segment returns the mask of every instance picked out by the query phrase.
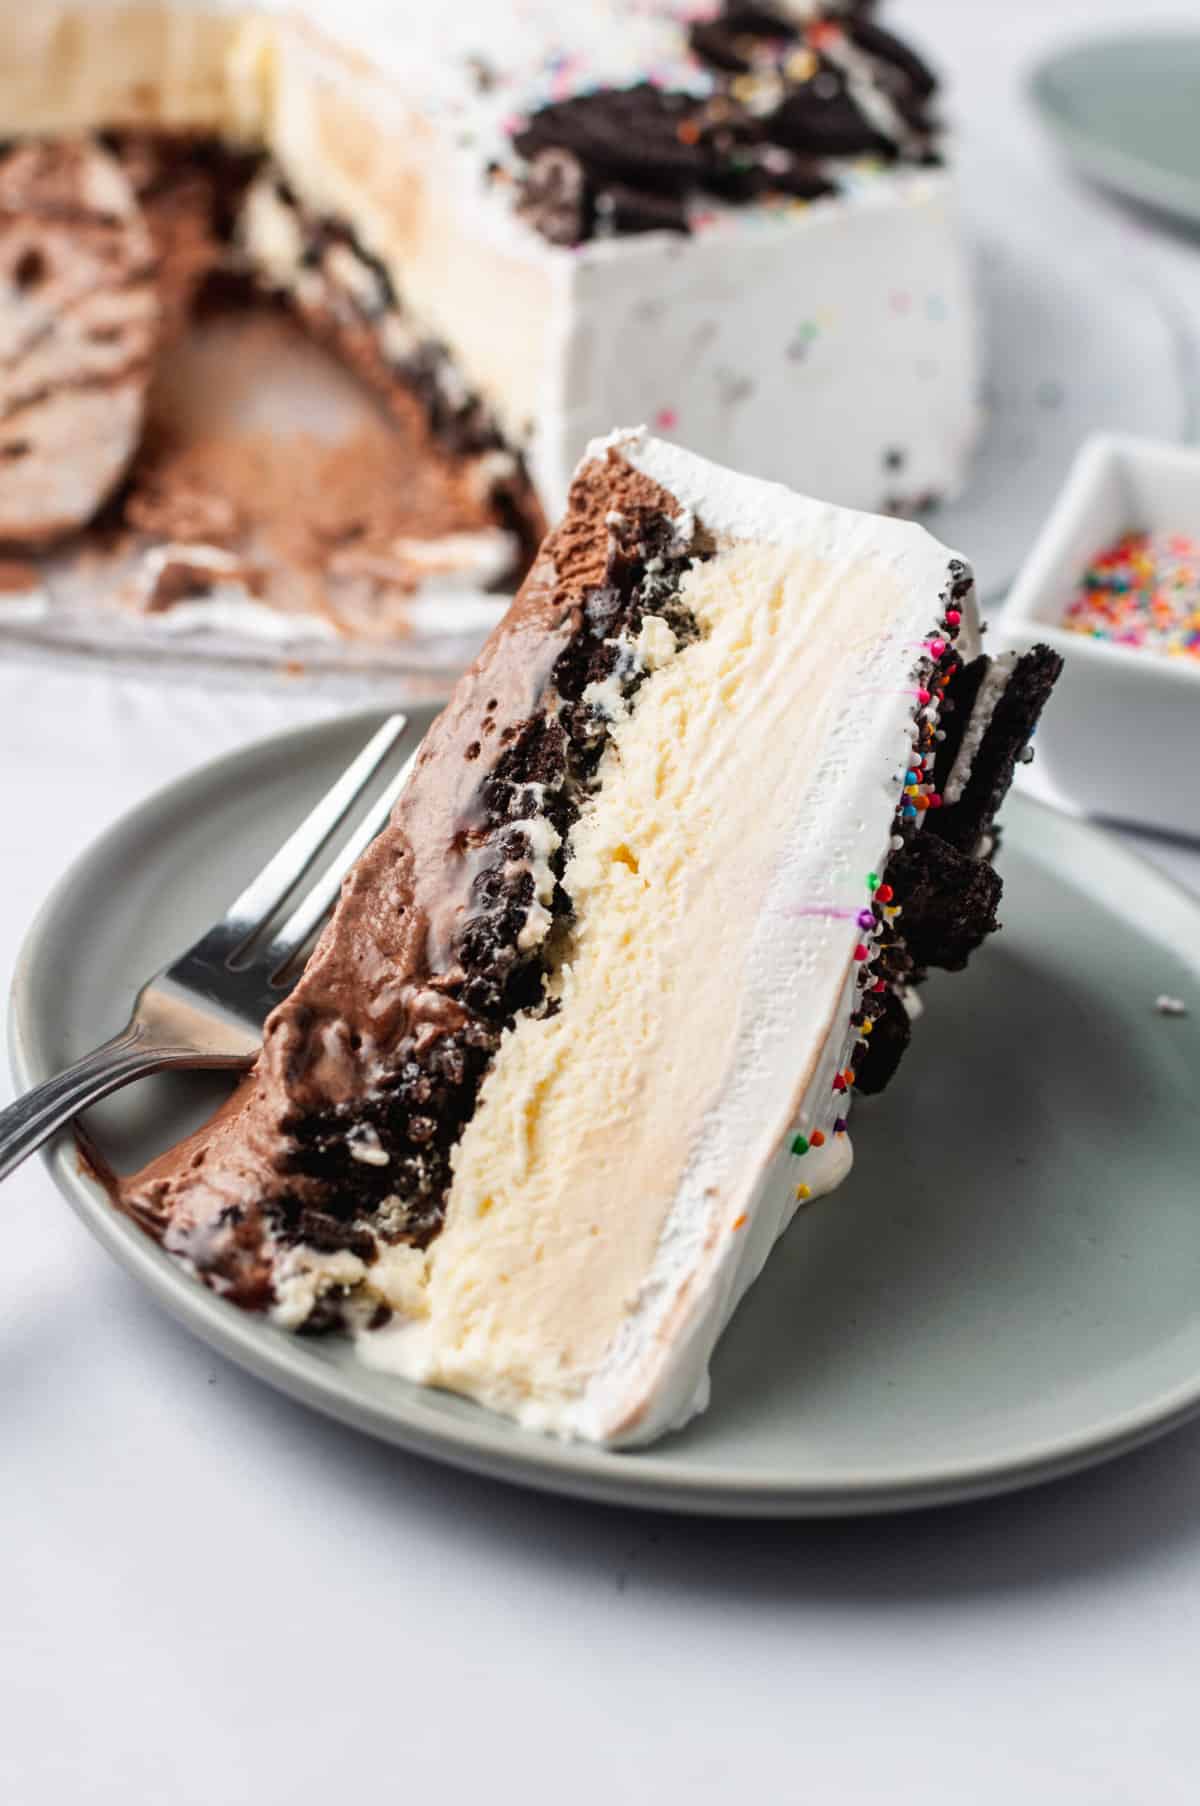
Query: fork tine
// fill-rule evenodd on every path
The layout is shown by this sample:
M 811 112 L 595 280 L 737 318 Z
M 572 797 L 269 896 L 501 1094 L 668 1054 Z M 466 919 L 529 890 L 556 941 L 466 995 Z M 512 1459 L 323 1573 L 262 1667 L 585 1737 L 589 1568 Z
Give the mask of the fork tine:
M 410 777 L 419 755 L 414 752 L 350 836 L 323 876 L 313 886 L 271 938 L 260 962 L 269 979 L 281 973 L 307 942 L 336 902 L 346 873 L 382 829 Z
M 288 896 L 407 728 L 407 717 L 399 712 L 389 717 L 333 786 L 228 909 L 220 925 L 221 935 L 229 939 L 231 952 L 236 954 Z

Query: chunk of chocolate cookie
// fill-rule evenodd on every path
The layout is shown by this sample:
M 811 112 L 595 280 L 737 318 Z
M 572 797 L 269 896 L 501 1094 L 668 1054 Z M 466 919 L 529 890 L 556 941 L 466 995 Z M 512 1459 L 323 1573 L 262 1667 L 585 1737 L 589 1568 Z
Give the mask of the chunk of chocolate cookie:
M 89 521 L 120 481 L 139 443 L 160 315 L 152 238 L 128 180 L 114 156 L 87 140 L 17 143 L 0 158 L 0 543 L 34 550 L 45 546 Z

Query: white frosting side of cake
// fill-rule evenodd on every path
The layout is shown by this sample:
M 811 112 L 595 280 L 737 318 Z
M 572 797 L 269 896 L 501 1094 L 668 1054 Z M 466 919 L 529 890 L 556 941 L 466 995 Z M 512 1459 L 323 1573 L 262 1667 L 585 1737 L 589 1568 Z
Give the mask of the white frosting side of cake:
M 577 909 L 565 965 L 551 985 L 562 1007 L 547 1019 L 524 1018 L 506 1035 L 457 1152 L 445 1229 L 430 1251 L 427 1302 L 407 1323 L 361 1339 L 365 1359 L 465 1393 L 540 1430 L 615 1444 L 648 1442 L 704 1406 L 710 1356 L 724 1323 L 800 1202 L 835 1187 L 850 1166 L 849 1144 L 832 1127 L 847 1105 L 831 1082 L 850 1056 L 858 911 L 868 899 L 866 873 L 883 869 L 908 756 L 915 701 L 914 669 L 941 610 L 951 555 L 918 527 L 832 508 L 723 471 L 639 433 L 604 441 L 675 496 L 718 541 L 717 554 L 693 568 L 683 592 L 707 634 L 654 669 L 603 756 L 600 787 L 573 829 L 564 881 Z M 793 1135 L 821 1130 L 826 1143 L 799 1158 L 789 1151 Z M 976 651 L 969 604 L 962 651 Z
M 726 208 L 686 242 L 664 234 L 590 244 L 569 265 L 565 294 L 556 299 L 544 404 L 530 451 L 532 471 L 552 514 L 561 505 L 578 450 L 613 418 L 641 414 L 698 453 L 847 506 L 875 509 L 909 508 L 924 496 L 950 494 L 961 484 L 977 430 L 975 321 L 966 267 L 954 220 L 952 179 L 942 171 L 899 171 L 885 184 L 876 181 L 854 201 L 828 198 L 792 212 Z

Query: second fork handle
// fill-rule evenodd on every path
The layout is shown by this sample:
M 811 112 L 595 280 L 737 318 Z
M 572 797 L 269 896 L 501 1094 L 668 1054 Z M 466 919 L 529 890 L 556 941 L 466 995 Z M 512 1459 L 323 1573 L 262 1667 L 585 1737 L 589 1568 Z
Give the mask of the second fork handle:
M 89 1107 L 129 1083 L 169 1067 L 200 1067 L 231 1064 L 198 1056 L 194 1049 L 155 1045 L 135 1024 L 130 1026 L 61 1073 L 28 1092 L 0 1112 L 0 1180 L 6 1176 L 55 1133 Z

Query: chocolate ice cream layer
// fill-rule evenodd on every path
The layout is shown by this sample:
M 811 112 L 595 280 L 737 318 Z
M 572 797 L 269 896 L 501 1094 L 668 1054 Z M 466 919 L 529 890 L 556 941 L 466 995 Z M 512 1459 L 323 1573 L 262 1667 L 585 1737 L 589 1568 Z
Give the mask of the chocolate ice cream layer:
M 626 465 L 582 474 L 563 525 L 548 538 L 520 596 L 431 731 L 391 824 L 359 863 L 298 987 L 268 1020 L 260 1062 L 213 1124 L 121 1186 L 124 1206 L 219 1289 L 252 1307 L 271 1302 L 273 1261 L 291 1243 L 373 1259 L 380 1241 L 425 1245 L 440 1227 L 452 1151 L 504 1026 L 519 1012 L 539 1009 L 557 921 L 568 907 L 560 885 L 564 846 L 620 710 L 633 705 L 653 659 L 646 647 L 648 619 L 682 644 L 696 632 L 677 596 L 680 575 L 700 549 L 669 496 Z M 309 1319 L 314 1328 L 337 1306 L 332 1298 Z

